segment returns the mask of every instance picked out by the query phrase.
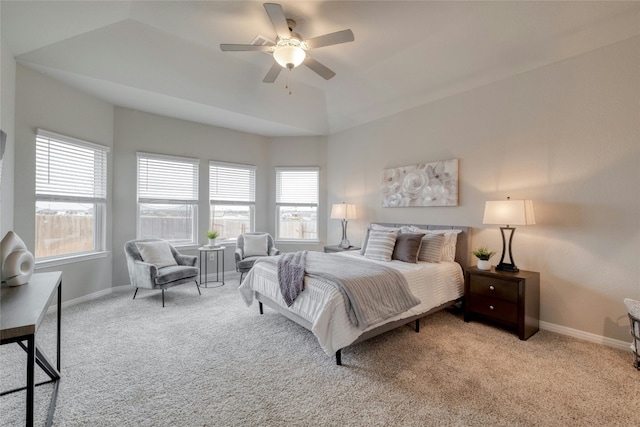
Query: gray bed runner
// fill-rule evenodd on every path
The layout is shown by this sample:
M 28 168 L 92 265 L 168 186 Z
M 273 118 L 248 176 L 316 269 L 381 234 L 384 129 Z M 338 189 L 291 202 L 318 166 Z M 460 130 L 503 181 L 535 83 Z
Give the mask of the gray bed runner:
M 361 330 L 408 310 L 421 302 L 412 294 L 404 277 L 399 271 L 382 265 L 333 253 L 307 252 L 305 271 L 307 276 L 317 278 L 337 288 L 344 297 L 351 322 Z M 277 270 L 278 257 L 267 257 L 256 262 L 272 264 Z

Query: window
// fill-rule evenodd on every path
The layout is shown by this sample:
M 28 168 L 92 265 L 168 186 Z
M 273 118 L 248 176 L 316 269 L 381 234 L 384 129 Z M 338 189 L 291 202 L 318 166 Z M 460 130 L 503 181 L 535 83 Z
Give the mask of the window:
M 210 222 L 210 228 L 218 231 L 220 238 L 231 239 L 236 239 L 239 234 L 254 231 L 255 191 L 255 166 L 224 163 L 211 161 L 209 165 Z
M 199 163 L 198 159 L 185 158 L 144 153 L 137 153 L 137 160 L 138 190 L 137 188 L 138 207 L 137 238 L 162 238 L 178 245 L 197 244 L 198 179 Z
M 318 216 L 319 168 L 276 168 L 276 235 L 278 240 L 305 240 L 318 241 Z
M 39 259 L 50 259 L 105 251 L 107 183 L 107 147 L 38 129 L 36 137 L 36 225 L 36 240 L 35 257 Z

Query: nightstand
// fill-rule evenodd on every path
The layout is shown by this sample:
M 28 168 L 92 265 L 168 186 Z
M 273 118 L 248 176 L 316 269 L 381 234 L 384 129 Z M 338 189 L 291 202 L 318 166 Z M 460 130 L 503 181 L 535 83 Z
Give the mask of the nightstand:
M 361 249 L 360 247 L 350 246 L 347 248 L 342 248 L 336 245 L 332 246 L 324 246 L 324 252 L 327 253 L 331 253 L 349 251 L 358 251 Z
M 497 271 L 493 267 L 488 271 L 479 270 L 475 267 L 467 267 L 465 271 L 465 286 L 464 321 L 468 322 L 476 318 L 499 324 L 515 331 L 521 340 L 525 340 L 537 332 L 539 327 L 540 275 L 536 272 L 521 270 L 516 273 Z

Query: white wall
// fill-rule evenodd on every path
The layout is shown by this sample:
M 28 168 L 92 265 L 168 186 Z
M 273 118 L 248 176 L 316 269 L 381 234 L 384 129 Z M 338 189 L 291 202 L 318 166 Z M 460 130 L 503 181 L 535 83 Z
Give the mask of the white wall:
M 328 137 L 328 204 L 343 200 L 357 204 L 361 219 L 350 222 L 350 239 L 359 242 L 369 221 L 378 221 L 449 225 L 456 224 L 474 226 L 473 247 L 485 245 L 500 252 L 501 242 L 498 227 L 482 226 L 484 202 L 512 197 L 534 199 L 537 226 L 518 227 L 514 239 L 514 259 L 520 268 L 541 272 L 541 320 L 557 325 L 628 342 L 628 321 L 622 299 L 626 297 L 640 298 L 640 145 L 640 77 L 640 37 L 628 40 L 451 97 Z M 379 190 L 381 171 L 386 168 L 440 160 L 459 158 L 459 207 L 382 208 Z M 339 224 L 328 220 L 329 237 L 339 235 Z
M 136 211 L 137 207 L 136 190 L 136 155 L 137 151 L 196 158 L 200 159 L 200 179 L 199 183 L 200 201 L 198 216 L 198 234 L 200 243 L 205 244 L 207 240 L 205 234 L 208 228 L 209 205 L 208 184 L 208 161 L 213 160 L 257 166 L 256 177 L 256 230 L 270 230 L 267 220 L 269 197 L 268 189 L 270 160 L 267 139 L 264 137 L 122 108 L 116 108 L 114 125 L 115 129 L 113 214 L 116 225 L 113 234 L 114 255 L 113 260 L 113 286 L 129 284 L 129 279 L 123 249 L 125 241 L 136 238 Z M 235 245 L 229 245 L 225 253 L 225 270 L 235 270 L 234 256 Z M 194 255 L 199 254 L 195 247 L 178 249 L 182 252 Z
M 4 41 L 0 38 L 0 127 L 7 135 L 4 158 L 3 156 L 1 183 L 0 188 L 0 240 L 8 231 L 13 230 L 14 181 L 14 167 L 15 135 L 14 127 L 15 119 L 15 96 L 16 64 L 12 53 L 6 45 Z
M 113 148 L 113 106 L 62 84 L 18 64 L 16 82 L 15 159 L 14 216 L 14 230 L 25 242 L 31 252 L 35 251 L 35 140 L 37 127 Z M 63 297 L 65 301 L 107 289 L 112 286 L 111 273 L 111 257 L 72 263 L 50 268 L 36 268 L 37 271 L 63 270 Z M 107 206 L 107 251 L 111 251 L 111 235 L 112 227 L 111 202 Z M 114 194 L 111 184 L 113 165 L 112 152 L 108 155 L 108 195 Z

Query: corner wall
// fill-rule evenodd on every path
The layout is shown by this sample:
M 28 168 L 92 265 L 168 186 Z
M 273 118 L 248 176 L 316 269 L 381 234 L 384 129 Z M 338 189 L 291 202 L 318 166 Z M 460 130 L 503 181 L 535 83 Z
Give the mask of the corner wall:
M 515 261 L 521 269 L 541 272 L 541 320 L 559 326 L 628 342 L 628 322 L 623 297 L 640 298 L 640 169 L 640 36 L 416 108 L 409 111 L 330 136 L 328 144 L 328 204 L 343 200 L 357 204 L 359 219 L 348 223 L 351 242 L 361 241 L 368 223 L 374 221 L 474 226 L 473 247 L 484 245 L 500 253 L 501 240 L 498 228 L 482 224 L 484 201 L 510 198 L 534 200 L 537 225 L 517 228 L 513 250 Z M 386 168 L 459 158 L 459 207 L 382 208 L 379 191 L 381 171 Z M 328 220 L 328 240 L 340 235 L 340 225 Z

